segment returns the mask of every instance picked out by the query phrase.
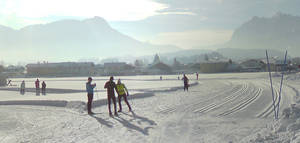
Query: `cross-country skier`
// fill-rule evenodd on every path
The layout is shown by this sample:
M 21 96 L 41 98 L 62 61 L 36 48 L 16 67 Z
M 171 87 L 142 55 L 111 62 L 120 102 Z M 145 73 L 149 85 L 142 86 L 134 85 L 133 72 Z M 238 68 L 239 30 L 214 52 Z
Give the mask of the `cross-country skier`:
M 122 84 L 120 78 L 117 83 L 116 88 L 118 90 L 116 90 L 118 94 L 119 110 L 118 112 L 122 112 L 122 109 L 121 100 L 123 96 L 125 102 L 127 105 L 129 109 L 129 111 L 131 111 L 131 107 L 127 99 L 127 97 L 129 94 L 129 93 L 126 87 L 123 83 Z
M 38 78 L 35 82 L 36 92 L 37 97 L 39 94 L 40 96 L 40 83 Z
M 20 92 L 23 96 L 25 93 L 25 81 L 23 80 L 21 84 L 20 91 Z
M 45 95 L 46 95 L 46 84 L 44 80 L 42 83 L 42 94 Z
M 87 105 L 88 114 L 94 114 L 91 110 L 93 97 L 94 91 L 95 86 L 96 88 L 96 83 L 92 84 L 91 85 L 92 79 L 91 77 L 88 77 L 88 82 L 86 84 L 86 88 L 88 100 Z
M 112 80 L 114 80 L 113 76 L 111 76 L 109 81 L 106 82 L 104 88 L 108 89 L 107 90 L 107 94 L 108 104 L 109 115 L 112 116 L 111 108 L 110 104 L 111 106 L 111 100 L 113 100 L 114 108 L 114 112 L 117 117 L 118 113 L 117 115 L 116 104 L 116 100 L 114 90 L 116 90 L 116 85 L 114 81 Z
M 188 92 L 189 83 L 188 85 L 189 80 L 185 74 L 184 74 L 182 79 L 184 82 L 184 91 L 187 90 Z

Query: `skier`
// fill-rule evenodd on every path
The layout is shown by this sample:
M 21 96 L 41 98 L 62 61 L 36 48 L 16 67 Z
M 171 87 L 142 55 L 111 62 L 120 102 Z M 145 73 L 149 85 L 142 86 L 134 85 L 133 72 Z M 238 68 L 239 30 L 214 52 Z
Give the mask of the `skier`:
M 23 80 L 21 84 L 20 91 L 20 92 L 23 96 L 25 93 L 25 81 Z
M 189 83 L 188 85 L 189 80 L 184 73 L 182 80 L 184 81 L 184 91 L 187 90 L 188 92 Z
M 12 86 L 11 81 L 13 80 L 8 80 L 7 86 Z
M 42 85 L 42 94 L 45 95 L 46 95 L 46 84 L 43 80 Z
M 127 105 L 129 109 L 129 111 L 131 111 L 131 107 L 127 99 L 127 96 L 129 96 L 129 93 L 126 87 L 123 83 L 122 84 L 120 79 L 119 79 L 117 84 L 116 87 L 117 90 L 116 90 L 118 94 L 119 110 L 118 112 L 122 112 L 121 99 L 123 97 L 125 102 Z
M 116 90 L 116 85 L 114 81 L 112 80 L 114 80 L 113 76 L 111 76 L 109 81 L 106 82 L 104 88 L 108 89 L 107 90 L 108 106 L 109 111 L 109 115 L 112 116 L 111 108 L 110 104 L 111 106 L 111 100 L 113 100 L 114 108 L 114 114 L 117 116 L 118 115 L 116 109 L 116 100 L 114 90 Z
M 38 79 L 35 81 L 36 93 L 37 96 L 40 95 L 40 88 L 39 83 L 39 79 Z
M 86 84 L 87 97 L 88 97 L 87 107 L 88 113 L 89 115 L 94 114 L 91 110 L 93 97 L 94 91 L 95 86 L 96 88 L 96 83 L 92 84 L 91 85 L 92 79 L 91 77 L 88 77 L 88 82 Z
M 196 74 L 196 79 L 198 80 L 199 75 L 197 71 Z

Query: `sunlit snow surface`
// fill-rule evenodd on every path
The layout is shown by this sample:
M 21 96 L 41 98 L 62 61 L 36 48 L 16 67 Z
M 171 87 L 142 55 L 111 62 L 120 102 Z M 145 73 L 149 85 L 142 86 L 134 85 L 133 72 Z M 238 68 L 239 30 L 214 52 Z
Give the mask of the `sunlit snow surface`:
M 32 142 L 36 143 L 45 142 L 94 142 L 105 143 L 110 142 L 139 143 L 144 142 L 163 143 L 202 142 L 206 143 L 251 142 L 255 142 L 258 132 L 262 138 L 270 135 L 259 132 L 267 130 L 272 132 L 273 114 L 273 106 L 268 73 L 229 73 L 225 74 L 200 74 L 198 82 L 195 79 L 196 75 L 188 75 L 193 86 L 190 87 L 189 92 L 184 92 L 182 87 L 184 83 L 175 76 L 163 76 L 163 81 L 159 80 L 159 76 L 137 76 L 115 77 L 115 79 L 121 78 L 128 88 L 130 93 L 129 100 L 134 112 L 129 112 L 126 104 L 122 102 L 123 108 L 123 112 L 112 118 L 108 116 L 106 94 L 103 87 L 105 82 L 110 77 L 94 77 L 97 88 L 100 92 L 95 93 L 93 105 L 93 110 L 96 114 L 92 116 L 88 116 L 86 112 L 86 102 L 87 98 L 84 90 L 87 77 L 73 78 L 40 78 L 41 81 L 45 80 L 48 88 L 81 91 L 73 93 L 58 93 L 54 94 L 50 93 L 45 96 L 37 96 L 33 93 L 26 92 L 26 95 L 20 95 L 18 91 L 0 91 L 0 142 L 8 143 L 13 142 Z M 295 99 L 299 96 L 300 82 L 299 74 L 294 75 L 285 75 L 280 106 L 280 118 L 283 109 L 296 102 Z M 275 102 L 278 103 L 280 81 L 280 77 L 273 72 L 273 82 Z M 31 79 L 25 79 L 27 88 L 34 88 L 35 77 Z M 12 79 L 12 83 L 18 87 L 20 83 L 23 79 Z

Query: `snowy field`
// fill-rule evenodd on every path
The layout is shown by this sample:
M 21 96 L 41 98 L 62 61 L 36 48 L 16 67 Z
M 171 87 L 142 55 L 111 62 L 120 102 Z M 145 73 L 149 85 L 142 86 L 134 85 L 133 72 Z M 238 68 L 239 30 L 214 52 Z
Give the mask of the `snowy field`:
M 86 95 L 84 92 L 86 78 L 41 78 L 41 81 L 45 80 L 49 89 L 54 91 L 44 96 L 35 96 L 33 92 L 28 92 L 24 95 L 18 95 L 20 93 L 12 88 L 17 88 L 23 79 L 12 79 L 13 83 L 16 87 L 9 87 L 13 89 L 0 90 L 0 142 L 8 143 L 15 142 L 32 142 L 36 143 L 49 142 L 79 142 L 84 143 L 103 142 L 107 143 L 112 142 L 139 143 L 146 142 L 163 143 L 168 142 L 172 143 L 176 142 L 180 143 L 211 142 L 221 143 L 236 142 L 257 142 L 258 137 L 263 138 L 273 132 L 272 123 L 276 123 L 273 118 L 273 113 L 271 93 L 269 82 L 268 73 L 237 73 L 233 74 L 199 74 L 199 81 L 195 81 L 195 75 L 188 75 L 193 85 L 190 88 L 189 92 L 184 92 L 182 88 L 182 81 L 177 80 L 177 76 L 164 76 L 162 81 L 159 80 L 159 76 L 146 76 L 120 77 L 128 87 L 131 94 L 128 99 L 132 105 L 133 112 L 129 112 L 126 104 L 122 101 L 123 111 L 119 116 L 111 117 L 108 116 L 106 96 L 103 87 L 104 83 L 108 77 L 96 77 L 94 82 L 97 84 L 98 94 L 94 96 L 93 110 L 96 114 L 92 116 L 87 115 L 86 110 Z M 287 75 L 284 82 L 281 104 L 280 103 L 281 111 L 297 101 L 300 87 L 300 75 Z M 274 83 L 276 102 L 278 102 L 279 84 L 280 77 L 274 75 Z M 25 79 L 27 88 L 33 88 L 35 79 Z
M 44 80 L 47 85 L 47 96 L 36 96 L 35 89 L 35 82 L 36 78 L 22 78 L 10 79 L 13 86 L 2 88 L 0 86 L 0 97 L 1 97 L 0 101 L 15 100 L 56 100 L 79 101 L 86 101 L 86 97 L 85 84 L 87 81 L 87 77 L 77 77 L 75 78 L 70 77 L 66 78 L 39 78 L 41 84 Z M 121 79 L 126 85 L 131 94 L 148 92 L 159 91 L 166 91 L 170 90 L 175 89 L 182 86 L 182 81 L 178 80 L 178 76 L 171 75 L 169 76 L 163 76 L 163 80 L 160 80 L 160 76 L 127 76 L 115 77 L 115 82 L 117 82 L 117 79 Z M 106 91 L 104 88 L 105 81 L 106 83 L 109 77 L 94 77 L 93 83 L 97 84 L 95 96 L 95 99 L 106 99 Z M 26 84 L 26 93 L 23 97 L 18 93 L 21 83 L 23 79 Z M 191 83 L 194 84 L 195 82 L 191 80 Z

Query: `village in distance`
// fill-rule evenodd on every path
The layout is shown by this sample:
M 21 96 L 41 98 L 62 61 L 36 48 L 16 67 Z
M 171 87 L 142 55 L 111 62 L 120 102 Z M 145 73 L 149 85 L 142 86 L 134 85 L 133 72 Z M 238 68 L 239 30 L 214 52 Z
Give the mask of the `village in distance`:
M 265 58 L 259 59 L 244 59 L 234 61 L 229 58 L 225 58 L 221 55 L 215 52 L 212 53 L 199 55 L 195 61 L 188 63 L 182 62 L 175 58 L 171 61 L 162 60 L 158 54 L 155 55 L 152 62 L 148 63 L 143 60 L 135 60 L 134 63 L 119 62 L 117 61 L 105 62 L 102 64 L 96 64 L 93 62 L 63 62 L 51 63 L 47 61 L 40 62 L 29 64 L 22 66 L 9 65 L 7 66 L 0 65 L 1 81 L 1 85 L 5 85 L 7 81 L 6 78 L 23 77 L 63 77 L 86 76 L 108 76 L 112 75 L 119 76 L 144 75 L 175 75 L 199 73 L 221 73 L 244 72 L 263 72 L 267 71 L 267 62 Z M 289 58 L 287 62 L 284 65 L 284 60 L 276 57 L 270 57 L 270 70 L 275 72 L 283 70 L 284 67 L 287 72 L 298 72 L 300 68 L 300 57 Z

